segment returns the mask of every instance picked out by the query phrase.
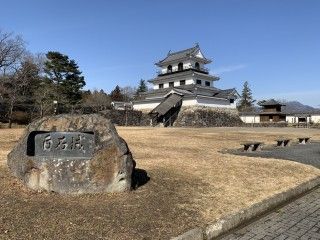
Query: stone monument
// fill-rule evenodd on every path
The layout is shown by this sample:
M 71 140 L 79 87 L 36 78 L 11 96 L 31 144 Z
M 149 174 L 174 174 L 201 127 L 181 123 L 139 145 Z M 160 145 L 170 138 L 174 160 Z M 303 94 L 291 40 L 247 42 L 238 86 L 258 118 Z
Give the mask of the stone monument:
M 43 118 L 32 123 L 28 126 L 15 148 L 9 153 L 7 162 L 10 169 L 15 176 L 19 178 L 30 188 L 36 190 L 44 190 L 62 193 L 85 193 L 108 192 L 119 192 L 131 190 L 132 173 L 135 165 L 130 152 L 126 143 L 118 134 L 113 124 L 107 119 L 100 115 L 95 114 L 89 115 L 65 115 L 59 115 Z

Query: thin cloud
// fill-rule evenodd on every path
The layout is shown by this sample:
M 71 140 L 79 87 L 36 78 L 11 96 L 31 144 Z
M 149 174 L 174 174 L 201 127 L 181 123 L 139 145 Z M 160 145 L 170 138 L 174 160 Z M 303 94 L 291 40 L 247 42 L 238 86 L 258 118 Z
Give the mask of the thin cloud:
M 237 71 L 243 69 L 247 67 L 247 65 L 245 64 L 238 64 L 236 65 L 225 66 L 219 67 L 217 68 L 212 71 L 213 74 L 221 74 L 231 72 Z

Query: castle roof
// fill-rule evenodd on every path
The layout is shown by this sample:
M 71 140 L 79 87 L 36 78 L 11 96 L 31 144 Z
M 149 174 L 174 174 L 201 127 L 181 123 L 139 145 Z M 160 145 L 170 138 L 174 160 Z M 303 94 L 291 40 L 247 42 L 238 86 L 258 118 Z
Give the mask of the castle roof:
M 194 58 L 199 59 L 199 60 L 204 62 L 205 63 L 209 63 L 212 61 L 209 59 L 205 58 L 201 52 L 200 48 L 198 44 L 197 43 L 194 47 L 179 51 L 175 52 L 173 52 L 169 51 L 166 57 L 162 60 L 161 60 L 155 65 L 160 66 L 181 60 L 190 58 Z
M 161 104 L 160 104 L 149 113 L 153 114 L 151 113 L 157 113 L 161 116 L 165 114 L 173 107 L 174 107 L 182 100 L 183 96 L 176 94 L 174 94 L 174 93 L 170 95 L 161 102 Z
M 285 106 L 285 105 L 273 99 L 271 99 L 269 100 L 262 101 L 258 104 L 261 106 L 274 106 L 276 105 Z
M 179 94 L 186 96 L 201 96 L 219 98 L 221 99 L 238 98 L 238 94 L 235 88 L 223 90 L 217 88 L 211 87 L 207 87 L 194 84 L 189 84 L 191 85 L 185 85 L 179 86 L 172 88 L 166 88 L 153 90 L 145 93 L 142 93 L 141 96 L 145 99 L 155 98 L 162 97 L 168 94 L 173 91 Z

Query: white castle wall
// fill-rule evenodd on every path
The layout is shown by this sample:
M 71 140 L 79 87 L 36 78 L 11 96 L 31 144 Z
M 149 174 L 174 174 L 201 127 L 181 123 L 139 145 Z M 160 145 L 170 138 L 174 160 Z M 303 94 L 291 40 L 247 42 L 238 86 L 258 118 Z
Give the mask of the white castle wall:
M 307 122 L 310 123 L 310 122 L 315 123 L 320 123 L 320 115 L 310 115 L 310 117 L 307 117 Z M 286 121 L 289 123 L 298 123 L 298 117 L 291 115 L 287 115 L 286 117 Z
M 191 60 L 185 60 L 187 61 L 183 61 L 183 67 L 184 69 L 194 67 L 195 65 L 195 61 Z M 172 71 L 177 71 L 178 69 L 178 64 L 180 63 L 174 63 L 170 64 L 172 67 Z M 167 65 L 161 68 L 161 73 L 163 74 L 167 73 L 167 67 L 170 65 Z M 199 63 L 201 68 L 204 66 L 202 63 Z
M 260 123 L 260 119 L 259 115 L 252 115 L 246 116 L 242 115 L 241 117 L 240 115 L 241 120 L 245 123 Z
M 229 100 L 219 99 L 214 98 L 196 97 L 198 98 L 188 99 L 183 99 L 182 106 L 204 106 L 218 108 L 224 108 L 235 109 L 236 107 L 236 103 L 230 103 Z M 134 103 L 133 107 L 135 110 L 148 109 L 152 109 L 159 105 L 163 99 L 164 98 L 158 99 L 156 99 L 151 102 L 150 101 L 146 102 L 142 102 Z
M 320 123 L 320 114 L 318 115 L 311 115 L 311 121 L 314 123 Z
M 179 86 L 180 86 L 180 80 L 184 80 L 186 81 L 185 85 L 195 84 L 193 83 L 195 83 L 194 79 L 189 79 L 181 78 L 181 79 L 174 81 L 174 87 Z M 169 88 L 169 82 L 171 82 L 169 79 L 168 82 L 164 83 L 163 89 L 164 88 Z M 155 90 L 159 89 L 159 84 L 154 84 L 153 87 L 154 91 Z
M 197 105 L 197 103 L 196 99 L 183 99 L 182 105 L 183 107 L 188 106 L 193 106 Z
M 141 110 L 148 109 L 152 110 L 153 109 L 160 104 L 161 100 L 153 102 L 148 102 L 142 103 L 144 102 L 134 103 L 133 108 L 135 110 Z
M 227 108 L 235 109 L 236 107 L 236 103 L 230 103 L 230 101 L 226 99 L 209 98 L 205 97 L 199 97 L 198 95 L 197 100 L 197 105 L 212 107 L 216 107 Z

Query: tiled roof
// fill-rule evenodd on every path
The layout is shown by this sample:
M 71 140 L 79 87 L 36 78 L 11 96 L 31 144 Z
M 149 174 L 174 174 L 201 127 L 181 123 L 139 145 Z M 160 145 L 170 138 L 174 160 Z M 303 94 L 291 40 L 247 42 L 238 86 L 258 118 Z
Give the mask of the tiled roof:
M 153 113 L 158 113 L 158 116 L 162 116 L 166 114 L 171 108 L 176 106 L 179 102 L 179 101 L 183 100 L 181 99 L 184 97 L 174 93 L 170 95 L 165 99 L 155 108 L 150 112 Z
M 235 89 L 230 89 L 222 90 L 214 87 L 210 87 L 202 86 L 194 84 L 187 84 L 189 85 L 176 86 L 178 87 L 170 88 L 166 88 L 153 90 L 142 94 L 140 95 L 146 98 L 155 97 L 159 97 L 164 96 L 173 90 L 186 96 L 187 95 L 198 95 L 210 97 L 223 98 L 227 99 L 234 96 L 237 97 L 237 93 Z
M 185 58 L 190 56 L 194 56 L 195 58 L 195 54 L 200 50 L 200 48 L 198 44 L 194 47 L 183 50 L 175 52 L 169 52 L 167 56 L 167 57 L 162 60 L 161 60 L 155 65 L 160 65 L 169 62 L 173 62 L 177 60 Z M 209 59 L 204 58 L 208 63 L 211 62 Z
M 232 94 L 237 94 L 236 89 L 234 88 L 231 89 L 221 90 L 215 95 L 214 96 L 214 97 L 223 98 L 229 98 L 227 97 L 234 95 Z
M 285 106 L 285 105 L 273 99 L 269 99 L 271 100 L 266 100 L 259 103 L 260 106 L 267 106 L 278 105 Z

